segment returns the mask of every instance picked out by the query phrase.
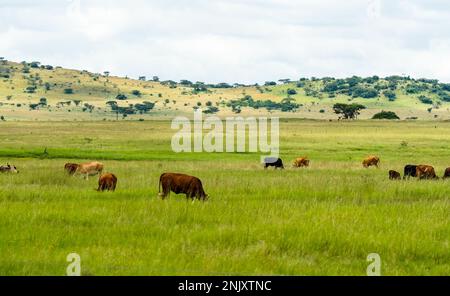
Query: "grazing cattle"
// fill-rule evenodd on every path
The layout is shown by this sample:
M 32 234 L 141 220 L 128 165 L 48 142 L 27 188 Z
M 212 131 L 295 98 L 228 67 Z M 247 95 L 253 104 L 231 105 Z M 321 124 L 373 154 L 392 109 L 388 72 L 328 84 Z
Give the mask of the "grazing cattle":
M 204 191 L 201 180 L 196 177 L 183 174 L 173 173 L 164 173 L 160 176 L 159 185 L 159 195 L 163 200 L 169 195 L 171 191 L 177 194 L 183 193 L 186 194 L 186 198 L 194 200 L 194 198 L 204 201 L 208 199 L 208 195 Z M 161 191 L 161 186 L 162 188 L 162 194 Z
M 74 163 L 68 163 L 66 164 L 65 164 L 64 168 L 66 172 L 70 175 L 74 175 L 77 170 L 79 165 Z
M 438 178 L 433 167 L 428 165 L 418 165 L 416 168 L 416 176 L 420 179 L 438 179 Z
M 0 166 L 0 173 L 19 173 L 19 172 L 16 167 L 17 166 L 12 166 L 9 164 L 5 165 L 7 166 Z
M 444 174 L 443 179 L 450 178 L 450 167 L 446 169 Z
M 403 179 L 409 178 L 412 177 L 416 177 L 416 175 L 417 165 L 413 165 L 409 164 L 404 167 L 404 174 Z
M 102 191 L 102 192 L 106 190 L 109 191 L 115 191 L 117 184 L 117 177 L 113 174 L 109 173 L 105 173 L 99 177 L 98 187 L 97 191 Z
M 401 178 L 401 174 L 399 172 L 392 170 L 390 170 L 389 173 L 389 179 L 392 180 L 400 180 Z
M 275 169 L 279 168 L 284 169 L 284 166 L 282 161 L 281 158 L 275 158 L 269 157 L 264 159 L 264 169 L 266 169 L 270 166 L 276 167 L 275 168 Z
M 378 166 L 380 161 L 379 157 L 375 156 L 368 156 L 368 157 L 364 159 L 362 163 L 364 168 L 367 168 L 371 166 L 376 166 L 378 169 Z
M 301 157 L 296 159 L 295 160 L 293 164 L 293 166 L 297 168 L 304 167 L 309 167 L 310 160 L 305 157 Z
M 98 162 L 88 162 L 90 163 L 79 164 L 76 170 L 76 174 L 77 173 L 84 175 L 85 179 L 87 180 L 89 176 L 93 176 L 98 174 L 102 175 L 101 174 L 103 170 L 104 166 L 102 163 Z

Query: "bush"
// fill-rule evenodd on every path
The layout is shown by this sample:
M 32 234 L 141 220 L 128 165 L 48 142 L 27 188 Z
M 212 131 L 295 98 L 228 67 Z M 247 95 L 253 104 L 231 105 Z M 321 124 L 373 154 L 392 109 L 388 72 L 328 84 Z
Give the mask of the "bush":
M 433 101 L 429 98 L 425 96 L 421 95 L 420 97 L 419 95 L 419 100 L 424 104 L 433 104 Z
M 133 90 L 132 93 L 132 95 L 139 97 L 143 94 L 138 90 Z
M 208 114 L 214 114 L 218 112 L 219 110 L 220 109 L 214 106 L 210 106 L 205 110 L 204 109 L 203 113 Z
M 296 95 L 297 93 L 297 91 L 293 89 L 288 89 L 287 92 L 288 95 Z
M 127 96 L 123 94 L 118 94 L 116 97 L 117 100 L 126 100 L 127 98 Z
M 373 116 L 372 119 L 384 119 L 393 120 L 400 119 L 394 112 L 390 111 L 381 111 Z
M 383 92 L 383 94 L 387 99 L 388 97 L 389 101 L 394 101 L 397 97 L 396 98 L 396 93 L 394 91 L 390 90 L 387 90 Z

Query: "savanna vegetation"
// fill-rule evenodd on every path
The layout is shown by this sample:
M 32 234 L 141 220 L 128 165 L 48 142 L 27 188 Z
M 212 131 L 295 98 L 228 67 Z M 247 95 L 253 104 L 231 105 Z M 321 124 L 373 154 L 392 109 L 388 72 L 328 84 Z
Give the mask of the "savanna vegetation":
M 343 79 L 329 77 L 317 78 L 280 79 L 259 84 L 246 85 L 242 84 L 195 82 L 185 79 L 178 81 L 160 79 L 157 75 L 148 80 L 144 75 L 135 79 L 112 76 L 110 72 L 94 73 L 84 70 L 70 70 L 55 66 L 42 64 L 37 61 L 16 63 L 0 59 L 0 114 L 6 121 L 25 120 L 139 120 L 156 118 L 161 119 L 181 114 L 191 114 L 194 109 L 201 108 L 208 114 L 227 116 L 235 114 L 250 115 L 270 114 L 287 118 L 336 119 L 343 114 L 336 114 L 333 107 L 337 104 L 360 105 L 364 106 L 359 115 L 358 119 L 369 119 L 381 111 L 395 112 L 401 119 L 446 120 L 450 119 L 450 84 L 431 79 L 418 79 L 407 76 L 371 77 L 359 77 L 355 76 Z

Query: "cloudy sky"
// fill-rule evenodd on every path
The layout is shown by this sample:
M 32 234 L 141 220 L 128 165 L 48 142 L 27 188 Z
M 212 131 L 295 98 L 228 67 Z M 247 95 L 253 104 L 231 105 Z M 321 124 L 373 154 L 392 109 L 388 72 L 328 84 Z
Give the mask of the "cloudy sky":
M 100 0 L 0 0 L 0 55 L 12 61 L 35 60 L 48 64 L 97 72 L 109 71 L 115 75 L 135 77 L 157 75 L 162 79 L 202 81 L 207 82 L 251 83 L 288 78 L 335 76 L 333 77 L 406 74 L 417 78 L 424 77 L 450 81 L 450 0 L 347 0 L 343 1 L 325 0 L 191 0 L 187 1 L 151 0 L 104 1 Z

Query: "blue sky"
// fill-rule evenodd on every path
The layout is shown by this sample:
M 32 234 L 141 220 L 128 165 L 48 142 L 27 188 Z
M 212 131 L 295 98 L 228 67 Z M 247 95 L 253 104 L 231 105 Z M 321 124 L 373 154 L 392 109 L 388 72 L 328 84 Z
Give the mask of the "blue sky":
M 410 75 L 417 78 L 424 77 L 450 82 L 449 62 L 450 58 L 450 1 L 440 0 L 391 1 L 381 0 L 347 0 L 343 1 L 317 0 L 304 1 L 282 0 L 265 1 L 261 0 L 238 1 L 234 0 L 147 1 L 55 0 L 40 1 L 20 0 L 0 0 L 0 55 L 14 61 L 35 60 L 48 64 L 97 72 L 109 71 L 114 75 L 137 77 L 158 75 L 162 79 L 202 81 L 207 82 L 251 83 L 290 78 L 332 76 L 336 77 L 380 75 Z

